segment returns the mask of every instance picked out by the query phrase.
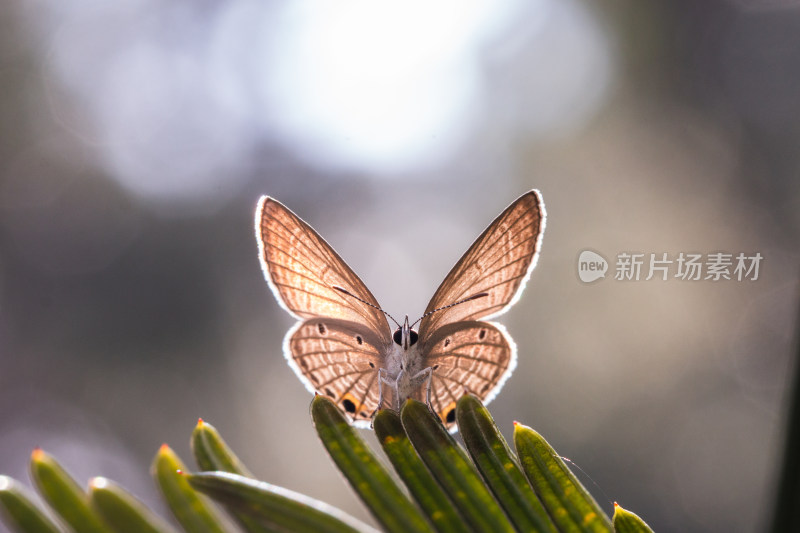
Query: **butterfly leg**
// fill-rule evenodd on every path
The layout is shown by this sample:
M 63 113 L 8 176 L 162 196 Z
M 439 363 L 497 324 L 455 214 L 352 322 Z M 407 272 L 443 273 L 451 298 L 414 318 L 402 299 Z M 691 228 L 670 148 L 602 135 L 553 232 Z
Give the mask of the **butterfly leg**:
M 412 379 L 415 381 L 420 379 L 424 380 L 425 385 L 426 403 L 430 410 L 435 413 L 431 403 L 431 393 L 433 368 L 429 367 L 414 375 Z
M 384 393 L 384 385 L 388 386 L 395 391 L 395 400 L 397 396 L 396 391 L 397 387 L 397 383 L 386 377 L 389 374 L 385 368 L 380 368 L 378 371 L 379 396 L 378 403 L 376 408 L 373 412 L 371 416 L 373 417 L 383 406 L 386 396 Z
M 378 411 L 383 407 L 384 397 L 383 387 L 384 383 L 388 383 L 384 376 L 387 371 L 383 368 L 378 369 L 378 375 L 379 397 L 376 407 L 370 416 L 371 420 L 370 428 L 373 429 L 374 427 L 374 418 Z

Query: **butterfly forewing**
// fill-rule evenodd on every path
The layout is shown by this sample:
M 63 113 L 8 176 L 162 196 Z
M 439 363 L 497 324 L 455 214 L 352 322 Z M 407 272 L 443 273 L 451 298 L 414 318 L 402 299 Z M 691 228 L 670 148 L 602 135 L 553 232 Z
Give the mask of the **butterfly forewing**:
M 544 227 L 545 217 L 544 207 L 538 191 L 532 190 L 519 198 L 494 220 L 456 264 L 435 293 L 426 310 L 426 314 L 436 309 L 444 307 L 474 295 L 485 293 L 487 295 L 433 313 L 421 320 L 419 336 L 423 339 L 445 324 L 466 320 L 474 320 L 494 316 L 503 312 L 516 300 L 535 263 Z
M 502 327 L 490 322 L 466 321 L 446 325 L 436 331 L 422 348 L 424 355 L 424 366 L 432 368 L 431 387 L 431 405 L 442 421 L 450 426 L 454 421 L 454 409 L 457 401 L 466 391 L 486 402 L 490 401 L 516 365 L 516 355 L 514 345 Z
M 385 315 L 375 308 L 333 288 L 342 287 L 362 300 L 377 307 L 377 301 L 359 278 L 317 232 L 278 201 L 266 196 L 260 200 L 256 216 L 256 231 L 260 249 L 260 257 L 265 276 L 277 298 L 294 317 L 302 319 L 325 317 L 364 323 L 387 341 L 391 333 Z
M 354 421 L 368 421 L 379 404 L 378 371 L 384 364 L 383 354 L 386 349 L 378 335 L 369 328 L 360 324 L 340 320 L 315 318 L 304 321 L 287 335 L 286 343 L 293 368 L 309 390 L 331 397 Z
M 255 217 L 262 269 L 277 299 L 299 321 L 286 335 L 283 351 L 294 371 L 309 390 L 332 398 L 358 425 L 367 427 L 382 398 L 384 406 L 399 406 L 404 398 L 430 399 L 431 407 L 447 426 L 454 426 L 456 402 L 466 391 L 487 402 L 493 398 L 516 365 L 516 348 L 501 325 L 479 320 L 499 314 L 515 302 L 535 263 L 545 222 L 544 204 L 535 189 L 516 200 L 487 228 L 452 269 L 431 300 L 421 322 L 417 344 L 401 347 L 392 344 L 392 332 L 373 295 L 338 255 L 310 226 L 273 198 L 262 197 Z M 402 378 L 404 368 L 410 373 Z

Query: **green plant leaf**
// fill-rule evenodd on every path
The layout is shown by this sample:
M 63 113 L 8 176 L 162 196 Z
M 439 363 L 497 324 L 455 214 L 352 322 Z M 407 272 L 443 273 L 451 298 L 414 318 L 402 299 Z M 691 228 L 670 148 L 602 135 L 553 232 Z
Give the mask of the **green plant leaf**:
M 514 440 L 517 453 L 525 474 L 553 520 L 561 531 L 590 532 L 612 532 L 611 521 L 593 498 L 572 473 L 554 449 L 534 430 L 521 424 L 515 423 Z
M 456 414 L 457 422 L 468 451 L 479 471 L 517 530 L 556 533 L 556 529 L 543 506 L 529 484 L 516 459 L 485 406 L 474 396 L 468 394 L 461 397 L 457 403 Z
M 414 532 L 430 532 L 434 531 L 423 514 L 403 493 L 386 470 L 349 423 L 336 405 L 330 399 L 317 394 L 311 404 L 311 413 L 318 435 L 329 454 L 369 510 L 387 531 L 403 533 Z
M 613 517 L 613 525 L 616 533 L 653 533 L 653 530 L 637 515 L 624 509 L 615 502 L 615 511 Z
M 151 474 L 175 517 L 187 533 L 225 533 L 225 529 L 222 525 L 218 516 L 207 500 L 193 489 L 185 476 L 181 474 L 186 468 L 179 458 L 170 447 L 165 444 L 157 452 L 151 467 Z
M 338 509 L 324 503 L 286 489 L 234 474 L 219 472 L 202 472 L 185 476 L 192 486 L 212 497 L 217 501 L 238 512 L 246 514 L 259 523 L 266 525 L 274 531 L 304 531 L 324 533 L 351 533 L 375 530 Z
M 95 510 L 90 507 L 88 495 L 81 487 L 52 456 L 37 447 L 31 454 L 30 467 L 31 478 L 40 494 L 53 510 L 75 531 L 90 533 L 106 533 L 110 531 Z
M 208 471 L 217 470 L 253 478 L 252 474 L 229 447 L 219 434 L 215 427 L 199 419 L 191 437 L 191 448 L 200 469 Z
M 205 422 L 200 418 L 192 434 L 190 444 L 197 463 L 202 470 L 212 471 L 216 470 L 235 474 L 250 478 L 254 477 L 249 470 L 240 460 L 223 439 L 214 426 Z M 275 530 L 264 524 L 258 522 L 248 515 L 228 508 L 229 512 L 248 533 L 271 533 Z
M 104 520 L 116 533 L 175 533 L 174 529 L 162 519 L 153 513 L 142 503 L 115 483 L 103 477 L 97 477 L 90 480 L 89 485 L 89 496 L 92 507 L 97 510 Z
M 401 411 L 401 420 L 408 436 L 415 449 L 435 478 L 448 495 L 468 524 L 473 530 L 490 533 L 515 531 L 511 524 L 461 447 L 455 441 L 439 420 L 423 403 L 413 400 L 407 400 Z
M 19 482 L 9 477 L 0 475 L 0 518 L 14 531 L 22 533 L 61 533 L 61 529 L 34 503 L 28 490 Z
M 392 410 L 381 410 L 375 417 L 373 421 L 375 433 L 384 451 L 402 480 L 439 533 L 457 533 L 469 529 L 445 493 L 415 451 L 403 428 L 399 415 Z

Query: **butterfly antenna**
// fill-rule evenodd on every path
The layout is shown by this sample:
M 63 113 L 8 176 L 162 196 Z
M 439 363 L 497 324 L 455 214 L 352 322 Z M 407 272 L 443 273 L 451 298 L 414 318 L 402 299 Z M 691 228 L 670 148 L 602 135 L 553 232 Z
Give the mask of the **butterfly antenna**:
M 359 297 L 353 294 L 349 291 L 339 286 L 332 285 L 332 288 L 353 298 L 359 301 L 364 304 L 376 309 L 384 313 L 388 317 L 396 324 L 398 328 L 401 328 L 400 324 L 393 318 L 390 314 L 379 307 L 371 303 L 366 301 Z
M 475 294 L 464 299 L 447 305 L 434 309 L 426 313 L 411 325 L 412 329 L 414 325 L 415 325 L 425 318 L 436 312 L 453 307 L 457 305 L 471 301 L 480 298 L 484 297 L 489 296 L 489 292 L 483 292 Z

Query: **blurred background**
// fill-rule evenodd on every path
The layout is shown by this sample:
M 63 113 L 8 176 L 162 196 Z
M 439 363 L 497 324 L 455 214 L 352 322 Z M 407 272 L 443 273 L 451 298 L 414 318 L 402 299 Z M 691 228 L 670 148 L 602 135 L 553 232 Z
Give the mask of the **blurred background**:
M 309 395 L 284 361 L 280 343 L 293 321 L 276 303 L 260 271 L 253 228 L 253 211 L 260 194 L 275 196 L 316 228 L 351 265 L 390 314 L 419 316 L 448 270 L 495 215 L 526 190 L 540 189 L 549 214 L 539 263 L 519 303 L 501 319 L 519 346 L 519 367 L 490 408 L 508 438 L 514 418 L 535 428 L 596 481 L 583 480 L 611 514 L 611 499 L 641 515 L 658 531 L 762 531 L 768 522 L 777 478 L 791 372 L 800 257 L 800 3 L 789 0 L 643 1 L 505 0 L 369 2 L 157 1 L 38 1 L 0 3 L 0 472 L 27 481 L 26 464 L 34 445 L 55 454 L 80 481 L 103 473 L 163 512 L 147 469 L 162 441 L 190 460 L 188 438 L 199 416 L 217 427 L 260 479 L 317 497 L 371 522 L 326 455 L 309 422 Z M 763 256 L 757 281 L 614 281 L 612 264 L 619 253 L 759 253 Z M 577 278 L 577 256 L 585 248 L 601 253 L 612 263 L 608 278 L 586 285 Z

